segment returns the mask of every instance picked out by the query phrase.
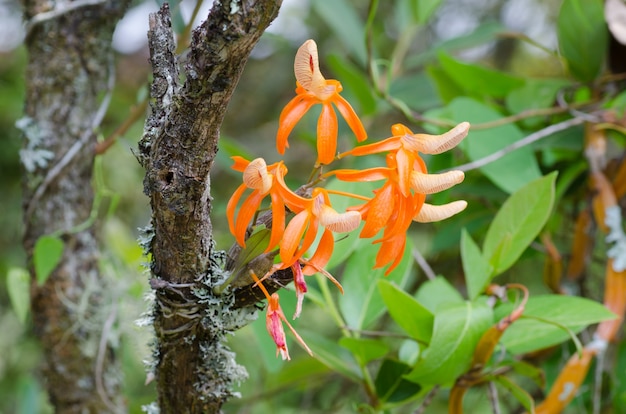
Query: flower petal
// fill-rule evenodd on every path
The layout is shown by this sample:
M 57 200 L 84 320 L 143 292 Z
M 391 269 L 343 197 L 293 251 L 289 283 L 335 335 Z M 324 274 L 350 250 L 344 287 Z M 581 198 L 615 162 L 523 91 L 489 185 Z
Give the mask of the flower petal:
M 415 157 L 410 155 L 405 149 L 399 149 L 396 154 L 395 161 L 397 166 L 398 178 L 398 184 L 401 194 L 405 197 L 410 197 L 410 187 L 411 181 L 410 181 L 412 169 L 414 162 Z
M 347 155 L 360 156 L 368 155 L 378 153 L 398 150 L 401 146 L 401 140 L 397 137 L 386 138 L 385 140 L 370 144 L 356 147 L 341 155 L 343 156 Z
M 437 206 L 424 203 L 419 212 L 414 216 L 413 220 L 418 222 L 425 223 L 439 221 L 446 219 L 464 210 L 467 206 L 467 202 L 463 200 L 460 200 L 442 205 L 437 205 Z
M 278 293 L 273 293 L 268 301 L 268 307 L 266 317 L 266 327 L 270 335 L 275 343 L 277 348 L 276 354 L 278 357 L 279 351 L 284 361 L 290 359 L 287 346 L 285 333 L 282 324 L 284 317 L 282 310 L 278 302 L 279 298 Z
M 245 235 L 245 231 L 243 237 L 237 238 L 235 230 L 235 210 L 240 199 L 243 194 L 247 188 L 245 184 L 241 184 L 233 194 L 229 200 L 227 205 L 226 212 L 230 232 L 236 237 L 237 241 L 241 246 L 245 245 L 244 241 Z
M 285 106 L 280 115 L 279 121 L 279 125 L 276 138 L 276 144 L 278 153 L 282 155 L 289 146 L 288 141 L 288 137 L 294 127 L 304 115 L 316 102 L 312 97 L 298 95 L 295 97 Z
M 245 246 L 245 236 L 248 225 L 259 207 L 264 196 L 258 190 L 254 190 L 246 199 L 242 204 L 236 221 L 234 234 L 238 243 L 242 246 Z
M 374 268 L 381 268 L 391 262 L 391 264 L 385 272 L 385 276 L 388 276 L 391 271 L 399 264 L 403 257 L 403 254 L 406 242 L 406 234 L 400 234 L 393 238 L 382 243 L 376 258 Z
M 359 143 L 367 139 L 367 133 L 361 121 L 350 104 L 342 97 L 337 93 L 332 99 L 335 105 L 355 135 Z
M 336 155 L 338 127 L 337 118 L 335 113 L 330 103 L 324 103 L 322 107 L 322 111 L 318 120 L 317 129 L 317 142 L 318 160 L 320 164 L 330 164 L 334 159 Z
M 386 183 L 376 194 L 374 198 L 368 203 L 369 207 L 365 224 L 360 234 L 360 238 L 367 238 L 375 236 L 387 223 L 393 211 L 394 207 L 393 187 L 390 183 Z
M 411 147 L 420 152 L 427 154 L 439 154 L 452 148 L 459 144 L 467 135 L 469 131 L 470 125 L 468 122 L 463 122 L 444 134 L 438 135 L 421 134 L 407 135 L 403 136 L 403 140 Z
M 308 211 L 304 210 L 291 219 L 285 230 L 280 248 L 280 256 L 281 260 L 286 266 L 290 266 L 293 262 L 293 257 L 299 245 L 308 223 L 310 219 L 310 215 Z
M 299 262 L 295 262 L 291 267 L 294 282 L 294 286 L 296 291 L 297 301 L 296 309 L 294 314 L 293 319 L 300 317 L 304 295 L 307 291 L 307 287 L 302 268 Z
M 270 194 L 271 198 L 272 218 L 270 240 L 266 249 L 266 253 L 274 249 L 280 242 L 283 236 L 285 228 L 285 207 L 280 193 L 276 191 L 271 191 Z
M 303 273 L 306 275 L 311 275 L 317 273 L 318 269 L 322 269 L 327 264 L 331 257 L 334 249 L 334 237 L 331 231 L 325 229 L 315 252 L 311 258 L 307 260 L 307 265 L 303 269 Z
M 243 172 L 250 162 L 244 158 L 240 156 L 232 156 L 231 158 L 234 162 L 233 166 L 230 168 L 236 171 Z
M 464 180 L 464 173 L 461 171 L 454 170 L 439 174 L 427 174 L 416 171 L 412 171 L 410 180 L 412 189 L 418 193 L 427 194 L 431 194 L 446 190 L 457 184 L 458 184 Z
M 355 230 L 359 225 L 361 221 L 361 216 L 359 212 L 355 211 L 348 211 L 344 213 L 337 213 L 331 206 L 323 205 L 319 216 L 320 224 L 332 232 L 339 233 L 349 232 Z
M 266 194 L 270 189 L 272 185 L 272 175 L 268 174 L 266 162 L 263 158 L 257 158 L 250 162 L 243 172 L 243 182 L 250 188 L 259 190 L 261 194 Z
M 388 179 L 391 171 L 391 169 L 384 167 L 378 167 L 362 170 L 346 169 L 334 170 L 333 173 L 339 180 L 346 181 L 352 181 L 363 182 L 376 181 L 386 179 Z
M 325 80 L 320 71 L 317 45 L 314 40 L 309 39 L 298 49 L 294 61 L 294 72 L 297 82 L 304 88 L 309 91 L 313 91 L 320 87 L 324 82 Z

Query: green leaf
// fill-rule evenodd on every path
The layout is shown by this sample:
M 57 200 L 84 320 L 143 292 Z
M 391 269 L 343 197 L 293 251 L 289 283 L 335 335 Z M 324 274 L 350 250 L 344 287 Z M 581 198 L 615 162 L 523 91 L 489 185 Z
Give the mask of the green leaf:
M 604 63 L 608 41 L 607 29 L 604 17 L 603 2 L 596 0 L 563 0 L 557 20 L 557 33 L 560 51 L 565 60 L 570 73 L 582 82 L 590 82 L 600 75 Z
M 334 341 L 328 340 L 318 333 L 313 332 L 309 333 L 305 331 L 301 333 L 307 344 L 313 352 L 315 358 L 332 370 L 356 382 L 362 382 L 362 377 L 360 369 L 353 355 L 347 350 L 339 345 Z
M 502 72 L 458 61 L 441 51 L 438 55 L 440 64 L 449 77 L 454 80 L 456 84 L 461 86 L 468 93 L 479 97 L 488 96 L 498 98 L 503 98 L 512 90 L 520 87 L 525 83 L 522 79 Z
M 483 173 L 495 184 L 505 192 L 512 193 L 534 179 L 541 177 L 541 173 L 532 149 L 527 146 L 518 149 L 480 168 Z M 469 136 L 459 146 L 467 155 L 473 161 L 492 154 L 511 144 L 522 139 L 525 135 L 513 124 L 506 124 L 494 128 L 475 130 L 470 130 Z M 453 118 L 456 122 L 468 121 L 473 124 L 477 124 L 501 119 L 502 115 L 479 101 L 470 98 L 460 97 L 451 102 L 448 107 L 452 114 Z
M 419 24 L 423 24 L 427 23 L 430 18 L 440 5 L 443 0 L 416 0 L 411 2 L 410 2 L 415 19 Z
M 379 340 L 359 338 L 344 337 L 340 339 L 339 344 L 350 351 L 354 356 L 360 365 L 363 366 L 367 365 L 370 361 L 381 358 L 386 355 L 389 349 L 385 343 Z
M 402 377 L 410 370 L 410 367 L 402 362 L 391 359 L 385 359 L 381 365 L 374 382 L 377 394 L 383 402 L 397 403 L 409 399 L 421 391 L 422 387 L 415 383 L 406 380 Z
M 570 334 L 561 327 L 566 327 L 577 334 L 588 325 L 615 318 L 616 316 L 600 303 L 584 298 L 574 296 L 554 295 L 539 295 L 531 297 L 526 305 L 522 318 L 515 322 L 506 330 L 501 339 L 501 344 L 510 352 L 514 354 L 523 354 L 546 348 L 570 339 Z M 497 320 L 510 313 L 513 308 L 514 304 L 505 304 L 496 308 L 495 313 Z M 530 317 L 539 318 L 543 320 L 528 318 Z M 553 323 L 547 323 L 541 320 L 549 321 Z
M 417 301 L 433 313 L 436 313 L 440 307 L 455 304 L 459 305 L 465 302 L 459 293 L 444 277 L 439 276 L 434 279 L 427 281 L 421 285 L 416 295 Z
M 344 57 L 337 55 L 329 55 L 326 60 L 326 63 L 337 76 L 337 79 L 341 79 L 341 82 L 344 89 L 344 97 L 353 95 L 358 101 L 362 116 L 375 113 L 377 103 L 373 93 L 373 90 L 368 80 L 364 75 L 364 71 L 351 63 Z
M 469 234 L 464 227 L 461 236 L 461 249 L 462 265 L 464 271 L 469 300 L 473 300 L 483 292 L 491 279 L 493 268 L 487 259 L 484 258 L 478 246 Z
M 432 335 L 434 317 L 432 313 L 415 299 L 394 284 L 386 280 L 378 280 L 378 288 L 380 293 L 391 316 L 398 325 L 413 338 L 420 342 L 429 343 Z
M 44 284 L 50 274 L 57 266 L 61 260 L 64 248 L 64 244 L 62 240 L 57 237 L 49 236 L 41 236 L 35 244 L 33 256 L 35 271 L 38 284 L 40 285 Z
M 552 107 L 555 101 L 557 92 L 572 83 L 563 79 L 527 79 L 524 85 L 510 92 L 506 97 L 506 104 L 508 111 L 514 114 L 528 110 L 533 110 Z M 539 126 L 545 122 L 545 117 L 540 116 L 530 118 L 526 118 L 521 122 L 524 127 L 532 128 Z
M 491 308 L 485 304 L 472 302 L 466 302 L 459 305 L 454 305 L 444 309 L 440 309 L 435 315 L 434 331 L 430 345 L 423 353 L 423 357 L 406 377 L 409 380 L 423 385 L 432 384 L 449 384 L 469 369 L 475 348 L 482 335 L 493 323 L 493 314 Z
M 435 85 L 440 98 L 443 102 L 447 103 L 460 96 L 464 95 L 464 89 L 451 78 L 446 71 L 438 67 L 430 66 L 426 69 L 427 75 L 431 78 Z
M 14 267 L 8 270 L 7 277 L 7 291 L 14 311 L 17 316 L 19 321 L 24 324 L 30 308 L 30 295 L 29 291 L 30 279 L 30 275 L 26 269 Z
M 500 385 L 507 389 L 517 400 L 524 408 L 532 414 L 535 408 L 534 400 L 532 396 L 520 386 L 508 378 L 504 376 L 496 376 L 493 380 Z
M 519 257 L 540 232 L 550 215 L 554 200 L 556 172 L 531 182 L 508 198 L 496 215 L 487 232 L 483 246 L 483 254 L 494 268 L 494 275 L 500 274 L 511 266 Z
M 339 307 L 346 323 L 350 328 L 359 330 L 367 327 L 384 313 L 385 305 L 377 287 L 377 281 L 384 278 L 385 268 L 373 269 L 376 255 L 380 245 L 371 243 L 364 246 L 352 254 L 347 261 L 341 280 L 345 293 L 339 297 Z M 397 267 L 387 276 L 388 280 L 396 282 L 399 286 L 403 286 L 410 275 L 413 265 L 411 254 L 412 243 L 407 239 L 407 245 L 403 253 L 403 258 Z
M 312 8 L 326 23 L 335 34 L 334 38 L 342 42 L 347 51 L 353 55 L 361 66 L 365 67 L 366 60 L 365 37 L 365 29 L 364 24 L 357 13 L 354 6 L 350 4 L 347 0 L 335 0 L 331 1 L 313 1 Z

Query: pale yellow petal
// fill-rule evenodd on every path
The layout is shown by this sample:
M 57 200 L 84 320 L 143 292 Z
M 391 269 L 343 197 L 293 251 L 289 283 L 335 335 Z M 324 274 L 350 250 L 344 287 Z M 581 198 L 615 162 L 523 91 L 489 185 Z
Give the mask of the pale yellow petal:
M 294 71 L 296 79 L 301 86 L 307 90 L 314 91 L 324 86 L 325 80 L 320 71 L 319 66 L 319 62 L 317 46 L 314 40 L 308 39 L 298 50 L 294 62 Z
M 467 135 L 471 125 L 467 122 L 463 122 L 444 134 L 438 135 L 421 134 L 407 135 L 403 137 L 404 142 L 411 148 L 419 152 L 426 154 L 439 154 L 453 148 L 461 142 Z
M 459 200 L 443 205 L 432 205 L 425 203 L 423 205 L 419 212 L 413 218 L 414 221 L 425 223 L 444 220 L 464 210 L 467 206 L 467 202 L 463 200 Z
M 272 175 L 268 173 L 266 163 L 263 158 L 257 158 L 249 163 L 247 167 L 244 169 L 243 176 L 243 181 L 248 188 L 259 190 L 263 194 L 267 193 L 270 189 L 272 185 Z
M 350 211 L 343 213 L 338 213 L 333 209 L 325 204 L 321 209 L 321 213 L 319 216 L 321 226 L 322 225 L 329 230 L 333 232 L 340 233 L 349 232 L 354 230 L 359 226 L 361 219 L 360 213 L 356 211 Z
M 411 171 L 411 188 L 415 191 L 422 194 L 431 194 L 443 191 L 463 181 L 464 179 L 464 172 L 454 170 L 439 174 L 428 174 L 417 171 Z

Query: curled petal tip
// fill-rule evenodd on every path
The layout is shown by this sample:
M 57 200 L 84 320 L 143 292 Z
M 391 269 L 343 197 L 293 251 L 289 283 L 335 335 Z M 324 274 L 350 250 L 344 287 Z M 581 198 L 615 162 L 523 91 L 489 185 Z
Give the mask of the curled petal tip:
M 259 190 L 263 194 L 267 193 L 270 189 L 272 185 L 272 177 L 268 172 L 266 163 L 263 158 L 257 158 L 249 163 L 243 173 L 243 180 L 248 188 Z
M 427 154 L 439 154 L 453 148 L 461 142 L 467 135 L 471 126 L 467 121 L 459 124 L 449 131 L 440 135 L 416 134 L 408 137 L 411 146 L 412 146 L 420 152 Z
M 414 221 L 425 223 L 439 221 L 452 217 L 452 216 L 461 212 L 467 207 L 467 202 L 463 200 L 459 200 L 443 205 L 431 205 L 427 203 L 424 203 L 420 210 L 413 218 Z
M 320 218 L 320 223 L 329 230 L 336 233 L 341 233 L 353 231 L 358 227 L 361 221 L 361 214 L 356 211 L 348 211 L 344 213 L 338 213 L 330 207 L 326 206 L 323 206 Z
M 317 46 L 314 40 L 308 39 L 298 50 L 294 62 L 294 71 L 297 82 L 305 89 L 310 91 L 314 89 L 318 86 L 325 80 L 321 74 L 319 67 L 319 62 Z
M 461 171 L 454 170 L 445 173 L 437 174 L 428 174 L 417 171 L 411 171 L 411 187 L 417 192 L 423 194 L 431 194 L 446 190 L 455 185 L 458 184 L 464 180 L 464 173 Z

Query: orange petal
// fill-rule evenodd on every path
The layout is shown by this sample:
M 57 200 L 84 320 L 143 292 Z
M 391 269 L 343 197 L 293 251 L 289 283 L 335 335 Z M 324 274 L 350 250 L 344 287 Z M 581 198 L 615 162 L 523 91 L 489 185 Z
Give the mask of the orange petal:
M 400 149 L 396 154 L 396 162 L 398 174 L 398 183 L 400 191 L 405 198 L 410 196 L 411 173 L 414 162 L 413 163 L 414 157 L 410 156 L 408 152 L 402 149 Z
M 357 147 L 346 153 L 347 154 L 355 156 L 361 156 L 384 152 L 393 151 L 398 150 L 401 146 L 401 142 L 399 138 L 395 137 L 391 137 L 379 142 L 374 143 Z
M 376 258 L 374 268 L 381 268 L 391 262 L 391 264 L 385 272 L 385 277 L 399 264 L 402 259 L 406 241 L 406 234 L 401 234 L 392 239 L 389 240 L 382 243 Z
M 245 238 L 247 227 L 257 210 L 261 202 L 264 197 L 258 190 L 254 190 L 242 204 L 236 222 L 234 234 L 238 243 L 242 246 L 245 246 Z
M 358 142 L 361 142 L 367 139 L 367 134 L 363 126 L 361 121 L 350 104 L 344 98 L 337 94 L 331 99 L 347 123 L 356 136 Z
M 419 212 L 414 216 L 413 220 L 424 223 L 439 221 L 444 220 L 454 215 L 459 213 L 465 209 L 467 205 L 467 202 L 463 200 L 460 200 L 442 205 L 437 205 L 437 206 L 424 203 Z
M 272 219 L 270 240 L 267 248 L 266 253 L 274 249 L 279 243 L 283 236 L 285 227 L 285 207 L 281 195 L 276 191 L 270 191 L 272 212 Z
M 290 266 L 293 262 L 293 257 L 299 245 L 308 223 L 310 219 L 310 215 L 308 211 L 304 210 L 291 219 L 284 232 L 280 250 L 280 254 L 281 260 L 285 266 Z
M 338 127 L 337 117 L 330 103 L 324 103 L 322 109 L 317 126 L 317 141 L 318 161 L 322 164 L 330 164 L 334 159 L 336 155 Z
M 282 166 L 282 168 L 277 169 L 276 172 L 275 177 L 278 184 L 276 188 L 280 193 L 283 198 L 284 204 L 292 211 L 297 214 L 307 208 L 310 202 L 310 200 L 299 196 L 290 190 L 286 184 L 284 180 L 284 175 L 286 171 L 286 167 Z
M 308 250 L 311 246 L 315 240 L 318 232 L 318 225 L 319 227 L 318 219 L 312 216 L 312 220 L 309 222 L 308 227 L 304 236 L 301 247 L 295 252 L 293 260 L 297 260 L 303 256 Z
M 307 275 L 311 275 L 316 273 L 327 264 L 331 257 L 334 249 L 334 238 L 332 232 L 325 229 L 315 252 L 311 258 L 307 260 L 307 265 L 303 269 L 303 274 Z
M 387 183 L 378 191 L 373 199 L 369 203 L 369 209 L 366 221 L 360 235 L 361 238 L 367 238 L 375 236 L 387 223 L 393 211 L 394 207 L 393 188 L 391 184 Z
M 232 169 L 236 171 L 243 172 L 250 162 L 244 158 L 240 156 L 234 156 L 230 158 L 235 162 L 231 168 Z
M 241 184 L 233 194 L 229 200 L 226 210 L 230 233 L 236 236 L 235 227 L 235 221 L 234 216 L 236 207 L 241 197 L 247 188 L 245 184 Z M 245 237 L 245 232 L 244 235 L 241 239 L 237 238 L 237 241 L 241 246 L 245 246 L 245 242 L 243 240 Z
M 343 181 L 348 181 L 367 182 L 388 179 L 391 171 L 390 168 L 380 167 L 363 170 L 358 170 L 346 169 L 336 170 L 332 173 L 339 179 Z
M 315 101 L 305 96 L 298 95 L 291 100 L 284 108 L 281 113 L 279 120 L 279 127 L 277 132 L 276 141 L 277 150 L 280 155 L 284 154 L 285 148 L 289 148 L 288 137 L 294 127 L 315 102 Z

